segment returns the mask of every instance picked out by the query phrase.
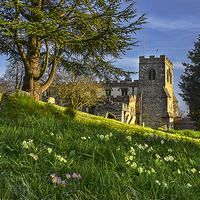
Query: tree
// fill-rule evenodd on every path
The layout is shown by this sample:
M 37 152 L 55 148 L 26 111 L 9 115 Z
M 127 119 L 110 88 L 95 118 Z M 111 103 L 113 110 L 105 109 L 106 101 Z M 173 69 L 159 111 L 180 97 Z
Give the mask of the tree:
M 30 92 L 38 100 L 39 94 L 44 92 L 52 83 L 56 70 L 57 66 L 65 66 L 68 71 L 73 71 L 78 75 L 92 72 L 101 75 L 101 72 L 108 69 L 116 74 L 123 75 L 124 71 L 113 66 L 106 59 L 108 55 L 114 58 L 119 58 L 121 54 L 128 50 L 138 42 L 130 35 L 141 29 L 146 20 L 145 15 L 138 17 L 134 4 L 131 0 L 99 0 L 95 1 L 91 0 L 6 0 L 0 0 L 0 54 L 10 56 L 10 59 L 21 60 L 24 65 L 25 73 L 23 85 L 22 89 Z M 46 72 L 47 68 L 51 68 L 51 72 L 46 82 L 41 84 L 40 80 Z M 128 3 L 128 6 L 122 10 L 122 3 Z
M 191 61 L 191 63 L 183 63 L 183 66 L 185 66 L 185 70 L 183 74 L 180 77 L 182 81 L 179 82 L 179 86 L 182 92 L 180 95 L 186 103 L 188 105 L 190 112 L 190 114 L 194 120 L 198 121 L 198 113 L 200 110 L 200 34 L 197 42 L 194 42 L 194 49 L 188 52 L 187 59 L 188 57 Z
M 10 86 L 9 82 L 8 82 L 1 77 L 0 80 L 0 93 L 3 93 L 9 91 Z
M 8 84 L 9 82 L 9 90 L 15 89 L 16 90 L 21 90 L 22 88 L 24 72 L 24 67 L 22 62 L 18 61 L 11 61 L 11 63 L 10 61 L 8 65 L 7 63 L 5 74 L 4 73 L 3 78 Z
M 67 104 L 72 106 L 75 110 L 81 110 L 84 105 L 90 106 L 94 104 L 100 100 L 99 97 L 99 93 L 101 92 L 102 88 L 102 84 L 95 81 L 93 77 L 87 77 L 83 75 L 79 76 L 76 75 L 72 72 L 67 72 L 64 70 L 58 72 L 50 88 L 50 91 L 55 95 L 59 97 L 61 105 L 63 103 L 67 103 Z

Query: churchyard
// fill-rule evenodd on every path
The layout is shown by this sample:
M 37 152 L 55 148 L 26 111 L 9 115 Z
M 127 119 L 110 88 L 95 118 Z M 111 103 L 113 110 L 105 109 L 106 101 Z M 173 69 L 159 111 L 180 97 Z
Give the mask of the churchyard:
M 53 104 L 35 102 L 31 97 L 25 96 L 11 96 L 5 103 L 0 113 L 0 200 L 17 199 L 25 199 L 29 200 L 34 199 L 58 200 L 65 199 L 99 199 L 128 200 L 135 199 L 140 200 L 149 199 L 164 199 L 168 200 L 173 199 L 190 199 L 195 200 L 199 199 L 200 193 L 200 138 L 200 132 L 188 131 L 176 131 L 164 132 L 146 127 L 122 123 L 112 119 L 108 119 L 80 112 L 76 112 L 70 108 L 57 109 Z

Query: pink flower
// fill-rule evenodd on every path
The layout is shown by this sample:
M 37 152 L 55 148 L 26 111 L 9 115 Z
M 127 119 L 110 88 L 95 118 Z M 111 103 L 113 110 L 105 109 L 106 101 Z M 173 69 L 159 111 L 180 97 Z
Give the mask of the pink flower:
M 78 174 L 78 178 L 81 179 L 82 178 L 80 174 Z
M 78 178 L 78 175 L 74 173 L 73 173 L 72 177 L 74 178 Z
M 70 179 L 71 177 L 71 175 L 70 174 L 66 174 L 67 179 Z
M 49 175 L 53 178 L 55 177 L 55 173 Z
M 59 177 L 54 177 L 52 180 L 53 183 L 60 183 L 61 182 L 61 178 Z

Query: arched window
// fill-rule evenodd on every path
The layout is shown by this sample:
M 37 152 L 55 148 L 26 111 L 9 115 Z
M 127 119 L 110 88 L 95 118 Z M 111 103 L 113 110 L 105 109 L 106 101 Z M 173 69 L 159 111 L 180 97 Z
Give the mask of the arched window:
M 171 82 L 169 83 L 172 84 L 172 74 L 170 70 L 171 69 L 168 69 L 167 74 L 167 82 Z
M 172 74 L 170 72 L 170 84 L 172 84 Z
M 154 69 L 151 69 L 149 72 L 149 80 L 155 80 L 156 72 Z
M 169 82 L 169 70 L 167 70 L 167 82 Z

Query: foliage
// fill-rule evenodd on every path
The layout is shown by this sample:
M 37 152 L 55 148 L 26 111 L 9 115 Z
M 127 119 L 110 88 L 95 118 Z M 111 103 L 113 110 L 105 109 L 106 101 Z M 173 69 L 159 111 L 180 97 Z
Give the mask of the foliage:
M 24 71 L 24 67 L 22 62 L 18 61 L 12 61 L 6 66 L 6 70 L 2 78 L 7 84 L 6 86 L 9 87 L 9 90 L 20 90 L 22 89 L 23 79 L 24 75 L 25 75 Z
M 99 101 L 99 94 L 102 90 L 102 84 L 95 81 L 92 77 L 88 77 L 81 75 L 82 76 L 77 76 L 73 73 L 67 72 L 63 73 L 59 75 L 57 74 L 56 73 L 55 79 L 50 90 L 54 96 L 58 96 L 61 105 L 64 103 L 68 105 L 70 105 L 76 110 L 81 110 L 84 105 L 87 106 L 93 105 Z
M 0 121 L 1 125 L 0 132 L 0 175 L 1 179 L 0 186 L 0 199 L 95 199 L 184 199 L 199 199 L 200 160 L 199 156 L 200 150 L 200 142 L 196 139 L 192 138 L 182 138 L 178 135 L 163 132 L 143 127 L 131 125 L 79 112 L 74 120 L 60 120 L 53 117 L 45 116 L 38 118 L 33 116 L 29 118 L 27 112 L 24 119 L 20 114 L 18 123 L 13 123 L 13 118 L 9 121 L 5 120 L 5 117 L 1 116 Z
M 191 63 L 183 63 L 183 67 L 184 65 L 185 67 L 184 75 L 183 73 L 180 77 L 182 81 L 179 82 L 179 86 L 182 92 L 180 95 L 187 104 L 189 106 L 190 114 L 195 121 L 199 120 L 198 119 L 198 113 L 200 110 L 200 63 L 200 34 L 199 37 L 196 39 L 199 41 L 195 42 L 194 43 L 194 49 L 192 49 L 189 53 L 187 57 L 191 60 Z
M 96 1 L 74 0 L 22 0 L 10 1 L 0 0 L 0 54 L 6 54 L 11 59 L 22 60 L 25 70 L 25 76 L 23 90 L 30 90 L 29 92 L 35 96 L 38 101 L 40 92 L 42 93 L 51 85 L 58 65 L 65 66 L 68 71 L 73 71 L 78 75 L 85 73 L 95 72 L 99 76 L 105 71 L 109 71 L 113 74 L 120 75 L 127 74 L 122 70 L 111 65 L 111 61 L 107 61 L 106 58 L 119 58 L 121 54 L 126 52 L 131 47 L 136 45 L 137 41 L 132 35 L 136 33 L 146 21 L 145 14 L 138 18 L 134 1 L 126 0 L 100 0 Z M 38 84 L 48 68 L 50 68 L 51 72 L 46 82 L 42 85 Z
M 73 106 L 69 105 L 68 104 L 65 108 L 64 113 L 72 119 L 74 119 L 77 113 Z

